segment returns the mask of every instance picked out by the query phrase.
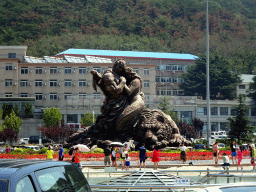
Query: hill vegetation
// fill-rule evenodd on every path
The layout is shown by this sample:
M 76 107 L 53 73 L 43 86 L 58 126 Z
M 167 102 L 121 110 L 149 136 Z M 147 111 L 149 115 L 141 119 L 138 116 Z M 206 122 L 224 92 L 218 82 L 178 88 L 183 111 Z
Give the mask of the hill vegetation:
M 197 55 L 205 52 L 206 32 L 205 28 L 206 18 L 206 0 L 6 0 L 0 2 L 0 45 L 28 45 L 28 50 L 27 54 L 33 56 L 54 55 L 69 48 L 105 49 L 112 50 L 155 51 L 164 52 L 189 53 Z M 256 44 L 256 0 L 209 0 L 210 48 L 211 53 L 218 52 L 228 59 L 232 70 L 238 73 L 246 73 L 251 74 L 256 66 L 256 54 L 255 50 Z

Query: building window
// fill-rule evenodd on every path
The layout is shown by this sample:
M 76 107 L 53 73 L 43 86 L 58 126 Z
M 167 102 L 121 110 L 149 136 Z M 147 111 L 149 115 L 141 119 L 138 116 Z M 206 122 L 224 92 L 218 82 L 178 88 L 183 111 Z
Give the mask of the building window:
M 86 99 L 86 93 L 79 93 L 79 99 Z
M 198 107 L 198 115 L 200 116 L 207 115 L 207 107 Z
M 228 107 L 220 107 L 220 115 L 224 115 L 227 116 L 228 114 Z
M 35 87 L 42 87 L 42 80 L 35 80 Z
M 181 65 L 178 66 L 178 71 L 182 71 L 183 70 L 183 66 Z
M 93 93 L 93 98 L 96 99 L 100 99 L 100 93 Z
M 57 67 L 51 67 L 50 70 L 50 74 L 57 74 Z
M 149 88 L 150 82 L 147 80 L 144 81 L 144 86 L 145 88 Z
M 21 74 L 28 74 L 28 67 L 21 67 Z
M 156 76 L 155 80 L 156 78 L 156 82 L 160 82 L 160 76 Z
M 164 83 L 168 82 L 172 82 L 172 78 L 170 77 L 161 77 L 161 82 L 165 82 Z
M 175 65 L 173 65 L 172 68 L 173 71 L 177 71 L 177 66 Z
M 13 70 L 13 65 L 11 64 L 5 64 L 5 67 L 6 71 L 10 71 Z
M 139 74 L 139 69 L 137 68 L 132 69 L 135 71 L 133 72 L 137 72 L 135 73 Z
M 21 80 L 20 83 L 20 87 L 27 87 L 28 85 L 28 80 Z
M 230 109 L 230 112 L 231 116 L 236 116 L 237 114 L 237 112 L 236 107 L 235 109 L 234 107 Z
M 245 85 L 239 85 L 239 89 L 245 89 Z
M 172 69 L 172 65 L 166 65 L 166 69 L 167 71 L 171 71 Z
M 8 58 L 16 58 L 16 53 L 8 53 Z
M 228 123 L 226 122 L 220 122 L 220 130 L 224 131 L 228 131 Z
M 86 80 L 85 79 L 83 80 L 79 80 L 79 87 L 85 87 L 86 85 Z
M 57 87 L 57 80 L 50 80 L 50 87 Z
M 36 100 L 42 100 L 43 98 L 43 94 L 41 93 L 35 93 Z
M 12 79 L 6 79 L 5 82 L 5 86 L 7 87 L 12 86 Z
M 72 93 L 64 93 L 64 99 L 67 100 L 71 100 L 72 98 Z
M 36 74 L 42 74 L 42 67 L 36 67 L 36 71 L 35 69 Z
M 178 77 L 177 80 L 178 83 L 182 83 L 183 81 L 183 79 Z
M 166 90 L 161 90 L 161 95 L 166 95 Z
M 177 89 L 173 89 L 173 95 L 176 96 L 178 95 L 178 93 Z
M 218 108 L 216 107 L 211 107 L 211 115 L 218 115 Z
M 184 95 L 184 92 L 182 91 L 178 91 L 178 95 L 180 96 Z
M 211 125 L 211 131 L 218 131 L 218 123 L 216 122 L 212 122 Z
M 12 93 L 5 93 L 5 97 L 12 97 Z
M 65 80 L 64 84 L 65 82 L 65 87 L 71 87 L 72 85 L 72 80 Z
M 72 72 L 71 67 L 65 67 L 65 69 L 64 73 L 67 74 L 71 74 Z
M 28 93 L 22 93 L 21 92 L 20 97 L 28 97 Z
M 79 74 L 86 74 L 86 67 L 79 67 Z
M 50 100 L 57 100 L 57 93 L 50 93 Z
M 256 116 L 256 108 L 251 108 L 251 116 Z
M 99 73 L 101 73 L 100 67 L 94 67 L 94 70 L 98 72 Z
M 147 68 L 145 69 L 144 70 L 144 75 L 149 75 L 149 69 Z

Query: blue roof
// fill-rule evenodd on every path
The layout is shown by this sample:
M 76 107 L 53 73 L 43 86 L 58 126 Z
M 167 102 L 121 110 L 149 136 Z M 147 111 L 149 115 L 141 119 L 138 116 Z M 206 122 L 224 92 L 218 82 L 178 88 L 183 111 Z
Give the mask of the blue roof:
M 90 55 L 97 56 L 116 57 L 130 57 L 143 58 L 162 59 L 173 59 L 190 60 L 194 60 L 198 58 L 197 56 L 190 54 L 172 53 L 154 52 L 150 52 L 130 51 L 126 51 L 106 50 L 86 49 L 76 49 L 72 48 L 57 54 L 58 55 Z

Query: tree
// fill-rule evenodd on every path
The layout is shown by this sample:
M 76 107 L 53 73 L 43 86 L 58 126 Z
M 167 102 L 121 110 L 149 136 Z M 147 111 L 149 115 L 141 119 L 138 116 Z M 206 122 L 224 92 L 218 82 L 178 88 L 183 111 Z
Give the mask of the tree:
M 193 118 L 195 119 L 192 119 L 192 124 L 200 135 L 201 137 L 201 133 L 203 129 L 203 125 L 204 125 L 203 121 L 197 118 Z
M 29 104 L 28 102 L 23 104 L 25 108 L 25 114 L 26 116 L 30 116 L 32 113 L 32 104 Z
M 5 119 L 5 117 L 11 113 L 12 107 L 11 105 L 7 105 L 5 102 L 2 107 L 2 109 L 3 113 L 2 118 Z
M 179 121 L 177 113 L 173 110 L 175 109 L 171 110 L 170 111 L 171 106 L 170 105 L 170 98 L 164 95 L 165 96 L 161 97 L 159 104 L 159 107 L 158 108 L 168 115 L 170 115 L 172 119 L 173 119 L 176 124 L 178 124 Z
M 62 142 L 66 139 L 68 139 L 71 135 L 77 131 L 77 128 L 73 127 L 69 125 L 66 125 L 62 126 L 59 125 L 55 126 L 48 126 L 50 127 L 42 126 L 37 129 L 41 132 L 42 136 L 46 136 L 50 139 L 56 142 Z
M 239 141 L 244 141 L 246 142 L 251 141 L 251 140 L 253 136 L 253 128 L 250 124 L 250 122 L 248 118 L 248 108 L 245 104 L 243 99 L 244 99 L 242 95 L 240 94 L 238 98 L 239 105 L 237 106 L 235 110 L 236 112 L 236 116 L 228 119 L 230 127 L 229 136 L 232 139 L 237 139 L 239 143 Z
M 45 127 L 51 127 L 49 126 L 55 127 L 59 125 L 61 121 L 62 117 L 62 115 L 59 109 L 54 107 L 54 106 L 49 109 L 46 109 L 42 116 L 44 124 L 45 124 Z
M 184 122 L 180 121 L 178 125 L 179 130 L 181 135 L 186 137 L 187 139 L 190 138 L 197 138 L 199 136 L 198 133 L 198 132 L 194 126 L 189 124 L 186 122 Z
M 210 56 L 210 64 L 209 68 L 210 72 L 210 98 L 214 100 L 217 99 L 234 99 L 236 94 L 235 88 L 240 81 L 239 77 L 236 73 L 232 73 L 231 69 L 229 69 L 229 61 L 218 53 L 216 53 Z M 195 61 L 195 65 L 188 67 L 187 72 L 181 75 L 184 80 L 184 82 L 179 85 L 180 89 L 184 89 L 184 94 L 190 96 L 203 96 L 204 100 L 206 97 L 206 56 L 201 54 L 201 57 Z
M 248 95 L 246 95 L 256 102 L 256 76 L 253 77 L 253 83 L 252 81 L 249 85 L 249 88 Z
M 15 113 L 13 109 L 10 114 L 6 116 L 2 124 L 1 132 L 0 134 L 2 138 L 4 141 L 8 140 L 12 143 L 13 141 L 17 140 L 17 137 L 20 130 L 20 126 L 22 125 L 22 121 Z
M 94 123 L 93 120 L 93 114 L 88 112 L 81 118 L 80 124 L 85 127 L 93 125 L 96 120 L 97 116 L 98 115 L 94 114 Z

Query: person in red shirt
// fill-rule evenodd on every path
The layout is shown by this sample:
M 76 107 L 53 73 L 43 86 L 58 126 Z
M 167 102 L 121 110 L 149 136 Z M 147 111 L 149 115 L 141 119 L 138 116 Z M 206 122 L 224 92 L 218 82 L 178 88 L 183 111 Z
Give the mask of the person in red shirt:
M 157 170 L 159 161 L 160 161 L 160 156 L 159 152 L 160 152 L 158 147 L 156 145 L 153 151 L 153 155 L 152 162 L 154 162 L 154 169 Z
M 6 153 L 10 153 L 8 152 L 10 151 L 8 146 L 6 146 Z
M 74 166 L 75 164 L 78 168 L 82 169 L 79 157 L 80 157 L 80 154 L 77 152 L 79 152 L 79 148 L 77 148 L 79 147 L 75 148 L 75 157 Z

